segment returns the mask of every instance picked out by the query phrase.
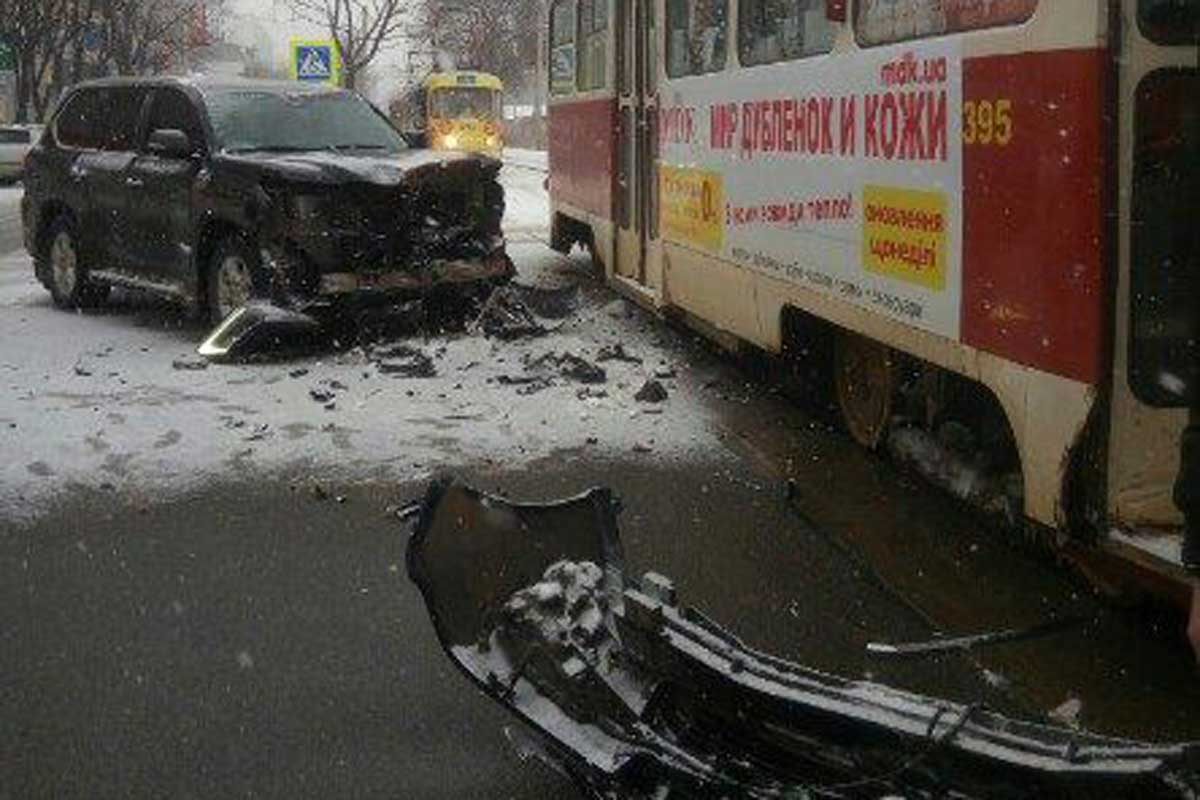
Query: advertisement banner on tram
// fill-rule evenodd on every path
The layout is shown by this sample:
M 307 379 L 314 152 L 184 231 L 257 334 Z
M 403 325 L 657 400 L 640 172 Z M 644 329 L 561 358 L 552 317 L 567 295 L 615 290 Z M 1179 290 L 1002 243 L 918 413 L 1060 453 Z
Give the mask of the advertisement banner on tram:
M 662 167 L 659 174 L 663 236 L 667 241 L 715 254 L 744 266 L 833 295 L 951 339 L 959 339 L 963 252 L 962 59 L 957 42 L 944 40 L 868 50 L 855 60 L 815 58 L 670 81 L 664 90 L 659 124 Z M 988 134 L 999 147 L 1012 137 L 1012 118 L 997 107 L 989 110 Z

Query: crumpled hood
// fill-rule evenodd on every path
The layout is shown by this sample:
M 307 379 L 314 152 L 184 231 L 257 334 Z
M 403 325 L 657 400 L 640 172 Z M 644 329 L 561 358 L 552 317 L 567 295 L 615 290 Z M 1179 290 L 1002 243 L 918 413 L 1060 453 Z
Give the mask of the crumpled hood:
M 220 158 L 229 166 L 255 169 L 291 181 L 334 185 L 352 182 L 363 182 L 386 187 L 398 186 L 403 183 L 414 184 L 425 183 L 440 174 L 473 174 L 478 177 L 494 177 L 501 165 L 497 160 L 476 154 L 413 149 L 399 153 L 384 154 L 370 153 L 342 153 L 326 150 L 281 153 L 267 152 L 224 153 Z

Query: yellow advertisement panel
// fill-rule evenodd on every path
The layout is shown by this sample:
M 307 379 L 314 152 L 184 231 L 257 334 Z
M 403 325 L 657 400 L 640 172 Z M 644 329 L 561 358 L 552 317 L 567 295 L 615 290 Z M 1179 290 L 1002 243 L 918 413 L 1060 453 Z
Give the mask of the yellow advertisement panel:
M 660 193 L 661 225 L 665 236 L 679 242 L 692 244 L 714 252 L 722 248 L 724 237 L 724 185 L 721 173 L 690 168 L 678 168 L 665 166 L 660 167 Z
M 913 190 L 899 187 L 867 185 L 864 189 L 862 261 L 867 271 L 887 276 L 937 291 L 946 287 L 946 265 L 948 241 L 946 212 L 947 202 L 945 193 Z
M 323 40 L 292 38 L 290 44 L 289 70 L 292 80 L 324 84 L 332 86 L 340 86 L 342 66 L 339 49 L 336 40 Z

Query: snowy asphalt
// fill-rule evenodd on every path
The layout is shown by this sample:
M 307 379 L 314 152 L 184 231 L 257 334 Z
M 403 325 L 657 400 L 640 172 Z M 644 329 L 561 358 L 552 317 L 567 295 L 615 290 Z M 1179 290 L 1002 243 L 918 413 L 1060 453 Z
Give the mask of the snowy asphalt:
M 429 476 L 449 470 L 516 497 L 549 498 L 601 483 L 614 487 L 626 503 L 621 522 L 628 564 L 674 576 L 684 597 L 761 648 L 816 666 L 1036 716 L 1077 697 L 1083 724 L 1102 731 L 1155 738 L 1197 737 L 1197 683 L 1170 625 L 1101 607 L 1067 575 L 1011 549 L 974 515 L 853 446 L 814 415 L 780 398 L 769 380 L 617 298 L 589 273 L 587 257 L 562 258 L 545 248 L 546 200 L 537 163 L 516 154 L 505 172 L 511 250 L 528 297 L 555 301 L 554 333 L 507 344 L 467 334 L 432 335 L 407 342 L 431 357 L 437 376 L 401 379 L 384 373 L 366 349 L 336 350 L 274 363 L 195 369 L 194 347 L 205 331 L 170 307 L 125 294 L 102 313 L 67 314 L 54 310 L 21 251 L 0 254 L 0 693 L 0 796 L 541 797 L 571 793 L 555 772 L 519 761 L 503 733 L 512 721 L 473 691 L 437 649 L 418 594 L 403 574 L 403 528 L 386 509 L 419 494 Z M 1087 624 L 1054 640 L 926 661 L 888 662 L 866 656 L 864 644 L 1035 623 L 1050 613 L 1082 615 Z M 538 383 L 537 358 L 567 352 L 594 362 L 616 343 L 637 360 L 604 360 L 605 382 L 587 385 L 556 373 Z M 639 403 L 632 397 L 655 374 L 669 393 L 665 404 Z M 799 514 L 782 500 L 786 477 L 797 480 Z M 16 194 L 0 190 L 0 219 Z

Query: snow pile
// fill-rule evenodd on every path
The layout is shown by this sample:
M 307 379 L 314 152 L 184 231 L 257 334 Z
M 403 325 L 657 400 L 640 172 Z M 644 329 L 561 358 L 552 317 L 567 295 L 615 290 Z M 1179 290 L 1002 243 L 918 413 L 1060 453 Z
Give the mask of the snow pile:
M 560 648 L 571 649 L 586 656 L 592 664 L 598 656 L 597 648 L 609 634 L 604 626 L 605 600 L 601 591 L 602 571 L 595 563 L 559 561 L 547 568 L 541 581 L 515 593 L 504 606 L 502 612 L 506 630 L 517 630 L 534 633 L 541 641 Z

